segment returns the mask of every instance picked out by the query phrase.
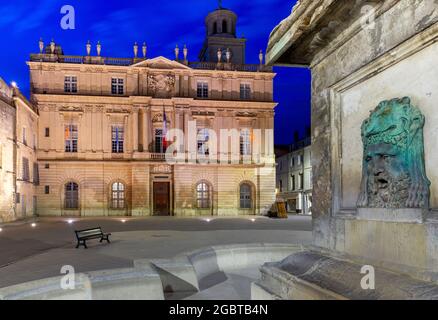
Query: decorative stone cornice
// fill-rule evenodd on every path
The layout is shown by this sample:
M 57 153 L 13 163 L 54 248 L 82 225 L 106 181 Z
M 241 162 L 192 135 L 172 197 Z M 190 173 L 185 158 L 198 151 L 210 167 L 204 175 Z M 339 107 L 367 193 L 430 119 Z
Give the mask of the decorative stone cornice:
M 111 107 L 107 107 L 106 109 L 106 113 L 109 114 L 129 114 L 131 113 L 129 109 L 127 108 Z M 138 113 L 138 108 L 137 111 Z
M 348 0 L 302 0 L 297 3 L 291 15 L 280 23 L 272 32 L 270 36 L 266 57 L 266 63 L 270 65 L 276 64 L 279 65 L 285 64 L 290 65 L 302 65 L 306 66 L 310 65 L 317 54 L 329 45 L 341 34 L 344 42 L 347 40 L 361 28 L 361 19 L 365 16 L 364 9 L 370 6 L 374 7 L 376 17 L 393 6 L 398 0 L 358 0 L 354 1 Z M 340 46 L 343 42 L 337 42 L 335 45 Z M 345 34 L 347 28 L 350 32 Z
M 61 106 L 58 108 L 58 112 L 65 112 L 82 113 L 84 112 L 84 108 L 83 108 L 79 106 Z
M 271 102 L 247 101 L 210 100 L 198 100 L 191 98 L 184 98 L 176 97 L 169 99 L 165 99 L 137 96 L 124 97 L 96 96 L 83 96 L 61 95 L 39 94 L 34 94 L 33 97 L 38 105 L 45 104 L 60 106 L 68 104 L 83 105 L 92 105 L 96 104 L 109 105 L 116 105 L 120 107 L 125 107 L 134 105 L 161 106 L 172 107 L 176 105 L 183 107 L 221 108 L 224 109 L 232 108 L 249 109 L 274 109 L 279 103 Z
M 238 112 L 234 115 L 237 117 L 242 118 L 253 118 L 257 117 L 257 113 L 251 112 Z

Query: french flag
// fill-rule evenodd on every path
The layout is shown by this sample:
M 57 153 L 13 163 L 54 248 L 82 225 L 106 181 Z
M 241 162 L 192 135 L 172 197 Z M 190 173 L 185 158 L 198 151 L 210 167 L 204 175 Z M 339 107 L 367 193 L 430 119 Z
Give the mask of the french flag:
M 167 132 L 167 119 L 164 107 L 163 110 L 163 120 L 162 137 L 162 146 L 163 152 L 165 152 L 167 148 L 167 142 L 166 138 Z

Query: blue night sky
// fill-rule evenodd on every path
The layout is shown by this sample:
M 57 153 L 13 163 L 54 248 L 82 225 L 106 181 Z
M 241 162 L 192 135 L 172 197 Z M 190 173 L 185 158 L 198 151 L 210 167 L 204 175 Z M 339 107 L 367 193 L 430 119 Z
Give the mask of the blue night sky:
M 95 45 L 99 39 L 102 45 L 102 55 L 114 57 L 133 57 L 132 45 L 136 41 L 140 44 L 146 41 L 148 48 L 148 57 L 164 56 L 173 60 L 174 56 L 173 49 L 177 43 L 181 48 L 186 43 L 189 50 L 189 61 L 196 61 L 205 37 L 204 19 L 208 13 L 218 7 L 217 0 L 169 0 L 165 1 L 133 0 L 124 1 L 100 0 L 87 1 L 81 0 L 15 0 L 2 3 L 0 7 L 0 25 L 3 47 L 0 53 L 0 76 L 7 82 L 16 81 L 24 94 L 29 95 L 29 75 L 26 63 L 30 53 L 39 53 L 38 41 L 41 36 L 47 45 L 52 38 L 62 46 L 66 55 L 85 55 L 85 45 L 88 39 L 93 45 L 92 51 L 95 55 Z M 294 130 L 299 130 L 303 134 L 306 126 L 310 125 L 310 73 L 307 69 L 284 68 L 275 68 L 277 75 L 274 86 L 275 100 L 280 105 L 276 108 L 275 125 L 275 144 L 291 143 Z M 258 63 L 258 54 L 260 49 L 266 50 L 269 34 L 278 23 L 290 14 L 296 0 L 223 0 L 223 7 L 233 10 L 239 17 L 237 29 L 238 36 L 244 35 L 247 39 L 247 49 L 246 53 L 247 63 Z M 63 16 L 60 12 L 61 7 L 68 4 L 75 8 L 76 18 L 76 30 L 63 30 L 60 26 L 60 21 Z

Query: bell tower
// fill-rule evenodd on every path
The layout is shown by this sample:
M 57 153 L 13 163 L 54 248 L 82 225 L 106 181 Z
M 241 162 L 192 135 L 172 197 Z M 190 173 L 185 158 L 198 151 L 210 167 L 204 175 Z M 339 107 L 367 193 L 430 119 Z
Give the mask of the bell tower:
M 199 56 L 199 60 L 202 62 L 227 62 L 226 52 L 229 51 L 230 57 L 230 62 L 236 64 L 245 64 L 245 57 L 246 39 L 242 38 L 237 38 L 236 31 L 237 15 L 232 11 L 222 7 L 222 1 L 219 1 L 219 7 L 208 15 L 205 20 L 206 30 L 206 38 L 202 49 Z M 219 52 L 222 60 L 218 61 L 219 56 L 218 52 Z

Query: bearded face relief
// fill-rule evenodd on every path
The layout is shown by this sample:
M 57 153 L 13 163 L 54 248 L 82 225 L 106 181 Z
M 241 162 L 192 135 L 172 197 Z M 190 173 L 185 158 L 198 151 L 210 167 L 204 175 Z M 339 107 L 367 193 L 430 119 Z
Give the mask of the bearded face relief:
M 408 175 L 406 175 L 407 169 L 400 149 L 390 144 L 384 143 L 378 143 L 368 147 L 365 158 L 366 172 L 368 183 L 367 188 L 369 192 L 368 205 L 370 207 L 397 208 L 408 201 L 409 191 L 410 180 Z
M 419 110 L 411 105 L 409 97 L 382 102 L 371 112 L 370 117 L 362 124 L 362 139 L 364 147 L 362 178 L 361 188 L 357 204 L 358 207 L 382 208 L 429 208 L 429 193 L 430 183 L 425 173 L 423 135 L 424 117 Z

